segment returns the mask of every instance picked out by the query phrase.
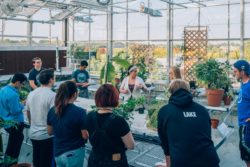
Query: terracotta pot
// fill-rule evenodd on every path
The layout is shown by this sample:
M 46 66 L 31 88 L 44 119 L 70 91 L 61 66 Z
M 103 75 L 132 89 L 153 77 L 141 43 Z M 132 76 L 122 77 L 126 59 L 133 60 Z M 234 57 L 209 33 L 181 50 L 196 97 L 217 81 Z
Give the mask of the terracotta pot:
M 231 96 L 225 96 L 223 99 L 225 105 L 230 105 L 231 103 Z
M 217 128 L 219 124 L 219 120 L 217 119 L 211 119 L 211 124 L 212 128 L 216 129 Z
M 223 98 L 224 90 L 222 89 L 207 89 L 206 92 L 207 90 L 207 95 L 208 105 L 211 106 L 217 107 L 220 106 L 222 98 Z
M 31 167 L 31 164 L 27 163 L 21 163 L 13 165 L 10 167 Z

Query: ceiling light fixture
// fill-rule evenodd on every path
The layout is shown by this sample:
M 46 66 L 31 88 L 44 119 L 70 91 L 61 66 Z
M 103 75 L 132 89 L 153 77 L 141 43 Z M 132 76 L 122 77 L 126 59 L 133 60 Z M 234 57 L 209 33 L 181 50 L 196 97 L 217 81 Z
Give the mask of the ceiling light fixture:
M 161 11 L 159 10 L 154 9 L 147 7 L 146 7 L 144 2 L 141 2 L 140 5 L 140 12 L 147 14 L 148 14 L 153 17 L 162 17 L 163 16 Z

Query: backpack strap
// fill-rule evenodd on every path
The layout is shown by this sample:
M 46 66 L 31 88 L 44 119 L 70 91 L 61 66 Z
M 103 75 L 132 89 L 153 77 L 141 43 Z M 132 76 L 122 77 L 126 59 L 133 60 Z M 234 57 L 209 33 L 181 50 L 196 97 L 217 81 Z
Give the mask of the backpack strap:
M 93 120 L 95 125 L 95 129 L 93 135 L 92 133 L 92 137 L 98 129 L 99 130 L 105 131 L 106 134 L 106 129 L 107 129 L 109 125 L 115 117 L 116 116 L 112 113 L 110 114 L 103 124 L 102 127 L 99 126 L 97 117 L 98 113 L 96 111 L 93 115 Z

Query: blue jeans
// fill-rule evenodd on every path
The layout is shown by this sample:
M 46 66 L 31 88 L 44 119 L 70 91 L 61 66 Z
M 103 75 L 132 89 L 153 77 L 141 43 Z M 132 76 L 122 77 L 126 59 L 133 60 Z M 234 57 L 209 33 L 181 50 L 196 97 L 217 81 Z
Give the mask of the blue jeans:
M 56 163 L 57 167 L 83 167 L 84 160 L 85 154 L 85 147 L 82 147 L 80 148 L 66 152 L 56 157 L 55 158 Z

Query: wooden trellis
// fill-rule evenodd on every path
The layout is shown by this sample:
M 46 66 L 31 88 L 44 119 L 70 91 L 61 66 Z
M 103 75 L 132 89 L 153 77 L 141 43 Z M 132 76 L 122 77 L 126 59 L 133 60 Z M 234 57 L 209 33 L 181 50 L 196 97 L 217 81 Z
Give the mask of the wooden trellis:
M 193 64 L 199 61 L 199 62 L 204 61 L 205 58 L 206 60 L 207 50 L 207 27 L 185 27 L 184 30 L 184 76 L 185 80 L 190 81 L 196 80 L 195 79 L 193 71 Z
M 132 64 L 135 64 L 140 63 L 140 59 L 143 58 L 146 60 L 152 57 L 153 57 L 153 52 L 155 47 L 154 45 L 142 44 L 138 43 L 134 43 L 129 46 L 132 57 L 133 55 L 132 60 Z

